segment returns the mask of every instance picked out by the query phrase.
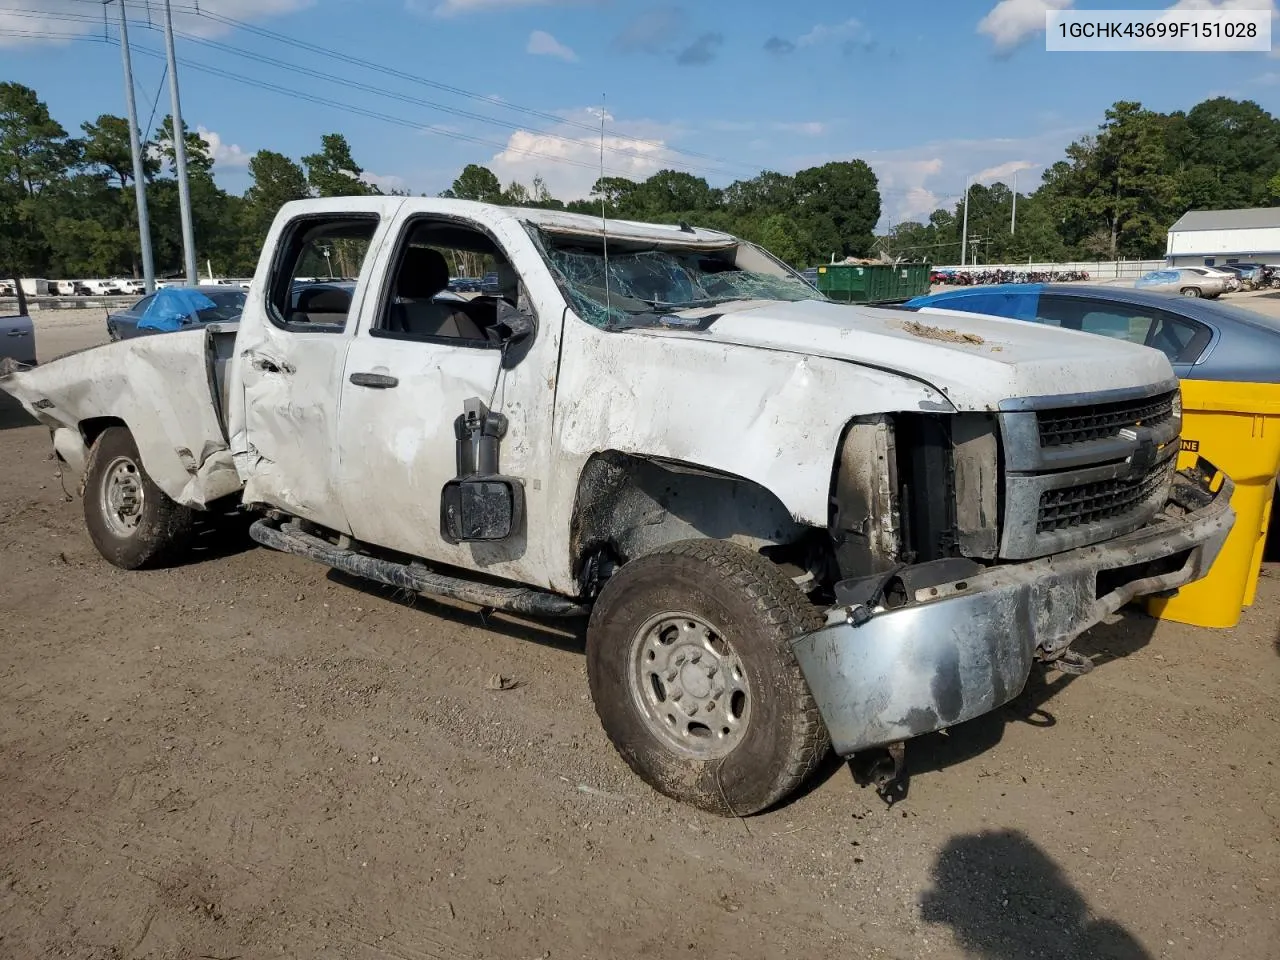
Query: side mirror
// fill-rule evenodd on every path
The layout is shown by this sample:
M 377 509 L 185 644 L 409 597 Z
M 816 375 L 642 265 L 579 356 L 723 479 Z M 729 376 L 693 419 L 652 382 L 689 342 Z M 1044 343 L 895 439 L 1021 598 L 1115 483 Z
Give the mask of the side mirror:
M 512 369 L 526 356 L 536 338 L 537 330 L 536 317 L 527 311 L 516 308 L 504 300 L 500 300 L 496 310 L 496 326 L 504 332 L 503 368 Z
M 524 505 L 524 487 L 514 479 L 494 476 L 475 476 L 447 482 L 441 495 L 441 532 L 444 539 L 451 544 L 466 542 L 488 542 L 505 540 L 519 531 L 523 521 Z

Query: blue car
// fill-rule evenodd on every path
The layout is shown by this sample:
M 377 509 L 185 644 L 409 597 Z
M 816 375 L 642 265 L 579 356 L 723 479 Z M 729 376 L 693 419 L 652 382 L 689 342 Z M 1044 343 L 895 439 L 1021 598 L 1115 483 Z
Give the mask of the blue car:
M 1121 287 L 1051 284 L 1007 284 L 964 288 L 914 298 L 903 305 L 907 309 L 945 309 L 1029 321 L 1121 339 L 1159 349 L 1167 355 L 1179 378 L 1258 383 L 1280 383 L 1280 320 L 1237 307 L 1206 300 Z
M 174 331 L 196 325 L 237 320 L 243 311 L 247 295 L 242 288 L 224 285 L 207 285 L 191 287 L 166 287 L 139 300 L 126 310 L 108 314 L 106 322 L 109 339 L 115 341 L 141 336 Z

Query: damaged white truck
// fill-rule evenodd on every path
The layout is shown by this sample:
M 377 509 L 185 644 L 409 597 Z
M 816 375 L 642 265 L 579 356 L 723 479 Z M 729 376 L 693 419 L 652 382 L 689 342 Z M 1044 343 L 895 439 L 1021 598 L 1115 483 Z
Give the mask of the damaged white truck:
M 759 812 L 794 792 L 832 746 L 841 756 L 948 727 L 996 708 L 1019 693 L 1037 659 L 1082 673 L 1091 664 L 1068 649 L 1074 638 L 1137 596 L 1173 590 L 1206 574 L 1232 524 L 1231 481 L 1205 462 L 1178 473 L 1181 396 L 1167 359 L 1155 350 L 1044 326 L 957 313 L 915 313 L 833 304 L 761 248 L 720 233 L 438 199 L 343 198 L 287 204 L 272 227 L 240 323 L 108 344 L 32 369 L 0 368 L 0 384 L 51 430 L 58 458 L 80 477 L 87 531 L 106 560 L 126 569 L 175 560 L 199 510 L 253 510 L 255 540 L 388 585 L 526 615 L 585 616 L 589 687 L 606 733 L 638 775 L 668 796 L 729 816 Z M 495 263 L 501 293 L 467 299 L 446 293 L 451 263 Z M 355 284 L 301 282 L 333 265 Z

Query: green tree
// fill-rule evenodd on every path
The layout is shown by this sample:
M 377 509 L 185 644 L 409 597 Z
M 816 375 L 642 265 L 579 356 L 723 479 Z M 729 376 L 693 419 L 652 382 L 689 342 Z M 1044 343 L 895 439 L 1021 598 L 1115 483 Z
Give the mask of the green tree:
M 467 164 L 449 189 L 440 194 L 446 198 L 471 200 L 487 203 L 500 204 L 504 202 L 504 196 L 501 184 L 496 175 L 489 168 L 476 164 Z
M 322 147 L 319 153 L 302 157 L 302 162 L 307 171 L 308 182 L 316 195 L 322 197 L 378 195 L 378 189 L 360 178 L 364 172 L 355 162 L 348 142 L 343 134 L 333 133 L 322 136 Z
M 51 115 L 47 107 L 32 88 L 13 82 L 0 82 L 0 180 L 19 189 L 27 196 L 33 196 L 49 184 L 65 175 L 67 167 L 76 163 L 79 142 L 68 140 L 66 131 Z
M 755 178 L 736 181 L 723 191 L 723 200 L 727 210 L 736 215 L 767 215 L 791 211 L 794 206 L 796 197 L 796 186 L 793 178 L 773 171 L 764 171 Z
M 244 196 L 252 231 L 261 239 L 265 237 L 271 223 L 282 206 L 289 202 L 304 199 L 310 196 L 310 186 L 303 168 L 285 155 L 268 150 L 261 150 L 250 159 L 248 169 L 253 182 Z
M 881 202 L 876 175 L 863 160 L 833 162 L 798 172 L 794 177 L 799 224 L 807 228 L 819 248 L 831 248 L 832 252 L 842 256 L 865 256 L 874 244 L 874 229 L 881 216 Z
M 807 265 L 809 254 L 801 228 L 789 215 L 777 213 L 769 216 L 760 222 L 759 229 L 754 239 L 775 256 L 794 267 L 801 267 Z
M 84 134 L 82 161 L 92 169 L 99 170 L 115 178 L 119 187 L 124 190 L 133 180 L 132 156 L 128 123 L 125 118 L 105 114 L 99 116 L 96 121 L 81 123 L 81 129 Z M 153 178 L 159 171 L 160 164 L 158 159 L 144 151 L 143 156 L 144 171 L 148 179 Z
M 186 149 L 187 170 L 189 179 L 194 176 L 200 174 L 211 177 L 214 160 L 210 152 L 209 144 L 197 133 L 192 132 L 184 121 L 184 142 Z M 174 144 L 174 129 L 172 116 L 165 115 L 152 142 L 166 163 L 171 173 L 176 173 L 176 164 Z

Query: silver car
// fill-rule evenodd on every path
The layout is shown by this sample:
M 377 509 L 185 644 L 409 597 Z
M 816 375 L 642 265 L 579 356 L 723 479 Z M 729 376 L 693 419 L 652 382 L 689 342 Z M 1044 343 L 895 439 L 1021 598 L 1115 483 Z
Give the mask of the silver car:
M 1151 292 L 1179 294 L 1183 296 L 1212 299 L 1219 297 L 1231 287 L 1226 278 L 1214 272 L 1203 268 L 1183 267 L 1154 271 L 1144 275 L 1133 284 L 1135 288 Z
M 25 315 L 0 316 L 0 359 L 9 358 L 23 364 L 32 365 L 36 364 L 36 354 L 34 326 L 30 317 Z

